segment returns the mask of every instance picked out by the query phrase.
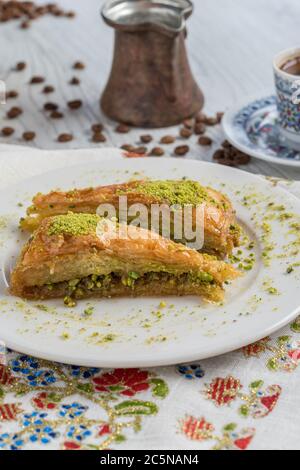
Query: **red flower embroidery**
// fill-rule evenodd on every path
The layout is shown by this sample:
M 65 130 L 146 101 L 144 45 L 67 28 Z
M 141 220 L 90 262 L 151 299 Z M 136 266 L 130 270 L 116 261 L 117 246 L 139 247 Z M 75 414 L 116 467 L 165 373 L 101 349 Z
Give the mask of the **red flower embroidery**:
M 13 383 L 14 379 L 8 370 L 5 366 L 0 364 L 0 385 L 9 385 Z
M 95 386 L 96 391 L 109 393 L 116 392 L 122 395 L 129 396 L 133 396 L 139 392 L 146 391 L 149 387 L 148 379 L 149 377 L 149 372 L 136 369 L 115 369 L 113 372 L 107 373 L 93 379 Z
M 203 417 L 199 419 L 192 416 L 187 416 L 181 423 L 181 430 L 189 439 L 199 441 L 201 441 L 212 438 L 212 433 L 214 429 L 213 425 L 205 420 Z
M 52 401 L 51 402 L 51 398 L 46 392 L 42 392 L 32 399 L 32 401 L 37 408 L 40 409 L 48 409 L 50 410 L 56 408 L 57 404 Z
M 104 436 L 102 435 L 110 434 L 110 426 L 107 424 L 103 424 L 100 428 L 99 432 L 99 436 Z
M 18 414 L 22 412 L 22 411 L 17 403 L 14 403 L 10 404 L 1 404 L 0 407 L 0 421 L 13 421 L 17 419 Z
M 65 441 L 63 445 L 64 450 L 80 450 L 81 448 L 81 446 L 75 442 L 71 441 Z
M 268 346 L 270 339 L 271 338 L 267 337 L 259 341 L 249 345 L 243 348 L 244 355 L 247 357 L 258 357 L 261 353 L 265 352 Z
M 229 377 L 223 378 L 218 377 L 214 379 L 206 390 L 206 394 L 207 398 L 213 400 L 216 404 L 220 406 L 228 404 L 235 399 L 241 387 L 240 381 L 230 376 Z

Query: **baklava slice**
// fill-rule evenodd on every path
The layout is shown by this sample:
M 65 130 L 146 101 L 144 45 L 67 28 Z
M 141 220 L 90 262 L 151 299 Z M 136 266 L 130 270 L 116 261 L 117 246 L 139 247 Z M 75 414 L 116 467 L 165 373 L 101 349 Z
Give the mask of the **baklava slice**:
M 149 296 L 174 295 L 176 296 L 195 295 L 211 301 L 222 301 L 224 293 L 223 286 L 225 282 L 236 278 L 239 274 L 234 267 L 207 254 L 203 254 L 182 245 L 163 238 L 156 233 L 133 226 L 128 227 L 110 220 L 101 218 L 95 214 L 80 214 L 71 213 L 44 219 L 25 246 L 11 276 L 10 290 L 13 295 L 28 299 L 64 298 L 65 304 L 72 306 L 77 300 L 92 297 Z
M 146 180 L 93 188 L 75 189 L 67 192 L 53 191 L 48 194 L 37 194 L 33 199 L 33 205 L 27 209 L 27 217 L 21 221 L 21 229 L 33 231 L 45 217 L 68 213 L 68 211 L 93 214 L 101 204 L 110 204 L 116 208 L 116 216 L 120 217 L 119 210 L 120 196 L 126 196 L 128 209 L 135 204 L 142 204 L 148 209 L 149 218 L 142 224 L 143 228 L 155 229 L 162 235 L 161 227 L 153 228 L 150 218 L 151 208 L 155 204 L 180 207 L 187 206 L 192 206 L 192 228 L 196 231 L 196 211 L 199 206 L 203 207 L 202 224 L 204 232 L 204 242 L 201 251 L 213 254 L 221 258 L 231 253 L 233 248 L 239 244 L 239 229 L 235 217 L 235 212 L 229 199 L 221 193 L 209 187 L 205 187 L 194 181 L 186 180 L 170 180 L 156 181 Z M 170 239 L 185 244 L 192 240 L 188 240 L 182 235 L 179 239 L 175 238 L 171 219 L 171 226 Z M 126 223 L 130 223 L 129 216 Z

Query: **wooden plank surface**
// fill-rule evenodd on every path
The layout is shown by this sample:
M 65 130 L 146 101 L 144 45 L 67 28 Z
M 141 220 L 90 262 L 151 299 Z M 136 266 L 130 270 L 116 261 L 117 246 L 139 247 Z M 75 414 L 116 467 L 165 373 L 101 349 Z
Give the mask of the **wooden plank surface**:
M 1 138 L 1 143 L 24 144 L 20 137 L 25 130 L 38 132 L 34 145 L 42 149 L 119 146 L 125 143 L 138 143 L 141 130 L 136 129 L 125 135 L 114 133 L 115 125 L 103 116 L 99 108 L 99 97 L 108 77 L 113 51 L 113 31 L 102 22 L 99 13 L 103 0 L 93 0 L 75 1 L 71 0 L 58 0 L 61 7 L 78 12 L 74 20 L 60 18 L 44 17 L 34 22 L 29 30 L 21 30 L 15 22 L 0 24 L 0 78 L 6 82 L 8 90 L 16 89 L 21 93 L 18 99 L 9 101 L 0 107 L 0 126 L 13 125 L 17 132 L 10 138 Z M 300 0 L 195 0 L 195 11 L 188 23 L 187 46 L 194 75 L 205 93 L 206 101 L 205 110 L 210 113 L 223 110 L 241 100 L 270 93 L 273 89 L 272 58 L 279 50 L 299 44 L 299 30 L 296 19 L 300 17 Z M 254 159 L 245 169 L 252 172 L 281 177 L 300 179 L 300 170 L 270 164 Z M 214 147 L 208 150 L 199 147 L 196 137 L 190 140 L 191 151 L 188 157 L 210 161 L 214 150 L 224 138 L 220 127 L 208 131 L 214 140 Z M 63 120 L 49 120 L 41 110 L 45 101 L 58 102 L 66 116 Z M 90 140 L 90 125 L 100 121 L 105 123 L 107 140 L 106 144 L 93 144 Z M 33 74 L 46 76 L 46 83 L 55 86 L 55 93 L 46 96 L 41 93 L 43 85 L 27 85 Z M 20 105 L 24 110 L 22 117 L 10 122 L 5 119 L 6 110 L 12 105 Z M 85 104 L 79 111 L 69 111 L 66 106 L 68 100 L 81 98 Z M 60 132 L 72 132 L 76 138 L 68 144 L 59 144 L 56 140 Z M 157 141 L 163 135 L 178 132 L 178 128 L 174 129 L 151 131 Z M 18 73 L 12 70 L 15 63 L 24 60 L 29 64 L 24 72 Z M 87 66 L 84 71 L 73 71 L 72 64 L 77 60 L 82 60 Z M 74 74 L 81 79 L 81 86 L 70 86 L 68 82 Z M 166 146 L 167 155 L 172 155 L 172 146 Z

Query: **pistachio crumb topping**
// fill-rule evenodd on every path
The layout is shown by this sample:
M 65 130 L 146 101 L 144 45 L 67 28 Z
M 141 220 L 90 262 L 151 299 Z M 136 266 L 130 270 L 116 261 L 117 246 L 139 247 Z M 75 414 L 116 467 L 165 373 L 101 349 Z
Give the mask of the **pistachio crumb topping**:
M 196 205 L 208 201 L 211 203 L 217 204 L 215 200 L 209 196 L 206 188 L 202 186 L 197 182 L 189 180 L 174 181 L 172 180 L 166 180 L 162 181 L 148 181 L 137 184 L 137 185 L 134 189 L 130 188 L 123 193 L 130 192 L 137 192 L 154 197 L 161 201 L 165 201 L 173 205 L 182 205 L 187 204 Z
M 55 216 L 52 218 L 51 223 L 48 230 L 48 235 L 55 235 L 66 234 L 74 236 L 85 235 L 92 233 L 96 231 L 97 225 L 100 220 L 100 216 L 96 214 L 86 214 L 82 213 L 78 214 L 72 213 L 67 213 L 69 214 Z

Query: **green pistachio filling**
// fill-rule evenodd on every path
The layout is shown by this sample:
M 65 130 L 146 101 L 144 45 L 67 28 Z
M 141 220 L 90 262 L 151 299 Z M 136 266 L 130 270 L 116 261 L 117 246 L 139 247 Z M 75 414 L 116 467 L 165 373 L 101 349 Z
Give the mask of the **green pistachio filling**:
M 60 215 L 53 217 L 48 230 L 48 235 L 58 235 L 65 234 L 74 236 L 87 235 L 96 231 L 97 225 L 101 219 L 97 214 L 85 214 L 83 213 L 79 214 L 69 213 L 65 215 Z
M 135 192 L 151 196 L 162 202 L 167 202 L 172 205 L 183 205 L 187 204 L 194 205 L 200 204 L 204 202 L 208 202 L 216 204 L 216 201 L 209 196 L 207 190 L 197 182 L 189 180 L 174 181 L 172 180 L 165 180 L 163 181 L 146 181 L 139 184 L 134 188 L 129 188 L 126 190 L 121 190 L 118 194 L 125 194 L 128 192 Z

